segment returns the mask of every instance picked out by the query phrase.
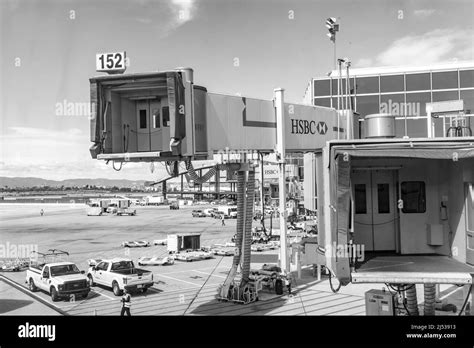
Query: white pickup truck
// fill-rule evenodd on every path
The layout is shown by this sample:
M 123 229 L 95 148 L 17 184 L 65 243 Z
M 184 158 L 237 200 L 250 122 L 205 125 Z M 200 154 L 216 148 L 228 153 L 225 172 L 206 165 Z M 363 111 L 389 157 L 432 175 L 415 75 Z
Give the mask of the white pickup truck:
M 115 296 L 120 296 L 125 288 L 130 291 L 139 291 L 145 292 L 154 284 L 153 277 L 153 272 L 136 268 L 132 260 L 120 258 L 115 258 L 108 260 L 102 260 L 96 265 L 89 268 L 87 276 L 88 277 L 90 286 L 94 286 L 96 284 L 111 288 Z
M 90 287 L 84 271 L 80 271 L 74 263 L 68 262 L 56 262 L 54 263 L 31 263 L 26 273 L 26 282 L 33 293 L 38 290 L 42 290 L 51 295 L 52 301 L 57 301 L 62 298 L 74 299 L 78 296 L 85 298 L 87 297 L 90 291 Z

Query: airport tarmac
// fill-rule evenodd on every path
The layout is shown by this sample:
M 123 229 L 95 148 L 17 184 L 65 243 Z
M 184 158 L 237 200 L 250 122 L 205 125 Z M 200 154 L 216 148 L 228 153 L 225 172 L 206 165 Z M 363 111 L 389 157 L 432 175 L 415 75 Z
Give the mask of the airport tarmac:
M 166 235 L 178 232 L 200 232 L 202 246 L 229 242 L 235 231 L 236 220 L 225 220 L 226 226 L 221 226 L 221 221 L 210 218 L 193 218 L 190 213 L 194 209 L 202 209 L 206 206 L 183 207 L 179 210 L 169 210 L 168 206 L 154 207 L 137 207 L 137 216 L 86 216 L 86 205 L 64 205 L 0 204 L 0 227 L 1 243 L 37 245 L 40 252 L 53 248 L 69 251 L 69 260 L 75 262 L 81 270 L 87 270 L 87 259 L 96 258 L 127 257 L 135 261 L 142 256 L 166 256 L 167 246 L 152 246 L 145 248 L 122 248 L 121 242 L 127 240 L 146 240 L 165 239 Z M 208 260 L 189 262 L 176 261 L 174 265 L 141 267 L 153 271 L 155 284 L 146 294 L 132 294 L 132 315 L 365 315 L 365 291 L 375 288 L 381 289 L 384 284 L 351 284 L 343 288 L 336 294 L 331 291 L 326 276 L 319 281 L 313 277 L 311 268 L 303 268 L 302 279 L 297 279 L 294 271 L 293 294 L 276 295 L 272 293 L 262 293 L 259 301 L 248 305 L 221 302 L 216 299 L 217 289 L 224 280 L 231 266 L 232 257 L 217 256 Z M 0 311 L 2 315 L 54 313 L 66 315 L 119 315 L 121 306 L 120 297 L 115 297 L 110 289 L 94 286 L 87 299 L 72 302 L 64 301 L 52 302 L 50 296 L 38 291 L 31 297 L 25 283 L 25 272 L 1 272 L 0 278 L 5 277 L 10 283 L 0 282 Z M 260 268 L 263 263 L 276 263 L 278 258 L 277 250 L 252 254 L 252 268 Z M 441 289 L 443 295 L 455 296 L 458 303 L 462 298 L 462 290 L 447 286 Z M 18 296 L 19 301 L 7 302 L 13 293 Z M 418 292 L 422 302 L 422 288 Z M 39 210 L 44 209 L 44 216 L 40 215 Z M 23 292 L 18 291 L 19 286 L 24 288 Z

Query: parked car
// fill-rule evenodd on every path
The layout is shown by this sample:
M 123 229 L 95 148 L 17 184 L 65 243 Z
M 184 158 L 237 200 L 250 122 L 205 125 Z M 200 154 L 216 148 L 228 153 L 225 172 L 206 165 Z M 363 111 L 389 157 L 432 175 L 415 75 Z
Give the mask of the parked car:
M 43 290 L 51 296 L 51 300 L 55 302 L 62 298 L 70 299 L 73 296 L 77 295 L 86 298 L 91 290 L 84 271 L 80 271 L 74 263 L 70 262 L 54 262 L 52 263 L 31 263 L 26 273 L 26 282 L 32 292 Z
M 151 244 L 147 241 L 125 241 L 121 243 L 122 247 L 149 247 L 150 245 Z
M 93 286 L 96 284 L 102 285 L 112 289 L 114 295 L 118 296 L 122 295 L 124 289 L 131 291 L 140 291 L 145 292 L 154 284 L 153 277 L 153 272 L 136 268 L 132 260 L 120 258 L 116 258 L 109 260 L 103 260 L 95 266 L 89 268 L 87 276 L 89 281 L 89 285 Z
M 102 208 L 97 205 L 96 206 L 92 206 L 87 209 L 87 216 L 101 216 L 102 214 Z
M 189 262 L 201 260 L 201 258 L 197 255 L 193 253 L 189 252 L 181 252 L 173 254 L 172 255 L 175 260 L 176 260 Z
M 132 209 L 128 207 L 124 207 L 126 208 L 117 208 L 116 215 L 117 213 L 117 216 L 127 215 L 131 216 L 135 216 L 136 214 L 136 209 Z
M 218 247 L 212 249 L 213 254 L 219 256 L 234 256 L 235 254 L 235 248 L 227 247 Z
M 138 265 L 141 266 L 147 265 L 148 266 L 162 265 L 162 266 L 166 265 L 170 265 L 174 264 L 174 260 L 172 257 L 166 256 L 164 257 L 141 257 L 138 261 Z
M 159 240 L 154 240 L 153 243 L 153 245 L 167 245 L 167 239 L 157 239 Z
M 118 207 L 117 204 L 113 203 L 109 204 L 106 210 L 107 213 L 111 213 L 114 214 L 118 211 Z
M 195 217 L 206 217 L 206 214 L 201 210 L 193 210 L 192 212 L 192 216 Z

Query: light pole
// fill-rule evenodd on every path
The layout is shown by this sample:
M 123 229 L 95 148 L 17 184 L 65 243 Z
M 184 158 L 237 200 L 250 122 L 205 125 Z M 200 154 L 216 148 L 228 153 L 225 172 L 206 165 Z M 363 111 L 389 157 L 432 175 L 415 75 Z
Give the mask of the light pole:
M 325 24 L 329 32 L 328 31 L 327 35 L 334 45 L 334 70 L 337 70 L 338 62 L 336 50 L 336 34 L 339 30 L 339 24 L 337 23 L 337 19 L 334 17 L 330 17 L 326 19 L 326 24 Z M 337 109 L 339 112 L 340 108 L 340 98 L 341 84 L 340 73 L 337 78 Z M 338 117 L 338 129 L 339 127 L 339 115 Z M 339 136 L 339 131 L 338 133 L 338 138 Z
M 336 34 L 339 30 L 339 24 L 337 23 L 337 19 L 334 17 L 330 17 L 326 19 L 326 26 L 329 32 L 327 35 L 333 43 L 334 45 L 334 69 L 335 71 L 337 67 L 336 48 Z

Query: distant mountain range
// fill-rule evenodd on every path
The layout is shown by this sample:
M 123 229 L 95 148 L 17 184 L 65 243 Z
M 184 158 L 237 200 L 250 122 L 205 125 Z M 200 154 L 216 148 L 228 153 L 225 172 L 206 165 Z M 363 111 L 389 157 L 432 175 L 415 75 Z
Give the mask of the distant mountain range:
M 51 180 L 34 177 L 0 177 L 0 187 L 18 188 L 23 187 L 43 186 L 58 187 L 64 186 L 65 187 L 79 187 L 87 185 L 96 186 L 115 187 L 132 187 L 143 186 L 146 182 L 143 180 L 129 180 L 97 178 L 95 179 L 70 179 L 58 181 L 56 180 Z

